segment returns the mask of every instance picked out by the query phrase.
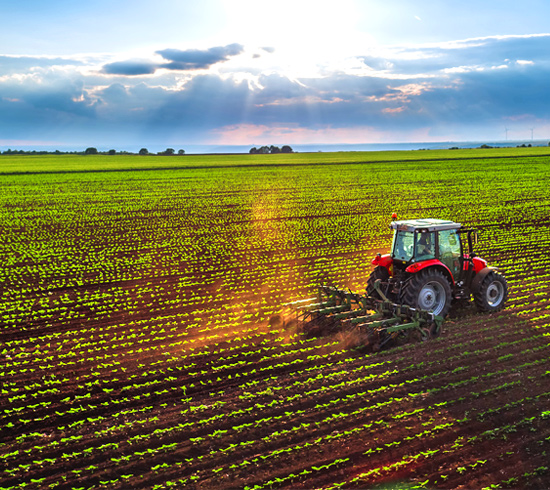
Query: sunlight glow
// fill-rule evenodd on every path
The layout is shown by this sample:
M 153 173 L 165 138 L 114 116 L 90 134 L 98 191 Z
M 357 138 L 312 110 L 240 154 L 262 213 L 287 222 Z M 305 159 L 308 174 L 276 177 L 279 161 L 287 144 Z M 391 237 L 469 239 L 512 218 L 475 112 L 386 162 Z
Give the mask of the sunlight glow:
M 335 70 L 348 68 L 357 62 L 349 59 L 354 55 L 366 53 L 370 47 L 375 45 L 374 38 L 366 33 L 360 33 L 356 26 L 357 12 L 356 2 L 352 0 L 342 0 L 337 3 L 330 0 L 281 0 L 276 3 L 253 0 L 224 0 L 228 27 L 239 42 L 264 47 L 274 48 L 273 53 L 269 58 L 269 62 L 276 65 L 291 77 L 300 77 L 319 76 L 327 69 Z
M 407 135 L 411 136 L 411 141 L 427 142 L 433 140 L 427 128 L 421 128 L 401 133 L 397 131 L 386 131 L 370 126 L 359 126 L 347 128 L 340 128 L 327 125 L 315 128 L 298 127 L 297 125 L 275 125 L 271 126 L 250 124 L 239 124 L 224 127 L 212 132 L 209 144 L 222 145 L 226 144 L 237 145 L 255 145 L 259 146 L 266 143 L 298 145 L 303 144 L 339 144 L 343 143 L 350 144 L 377 143 L 385 142 L 389 143 L 401 140 Z

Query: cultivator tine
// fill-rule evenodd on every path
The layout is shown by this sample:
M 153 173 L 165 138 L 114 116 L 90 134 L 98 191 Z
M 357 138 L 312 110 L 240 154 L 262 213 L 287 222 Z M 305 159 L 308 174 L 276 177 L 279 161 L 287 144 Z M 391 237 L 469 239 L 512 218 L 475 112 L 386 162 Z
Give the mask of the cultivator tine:
M 411 321 L 413 322 L 399 324 L 394 326 L 391 326 L 386 329 L 387 332 L 390 333 L 401 331 L 404 331 L 413 328 L 418 328 L 420 325 L 420 323 L 416 321 Z
M 297 306 L 301 304 L 304 304 L 312 302 L 317 300 L 317 297 L 313 297 L 311 298 L 303 299 L 294 301 L 289 303 L 284 304 L 284 306 Z
M 397 324 L 400 320 L 400 318 L 396 317 L 392 317 L 394 318 L 388 318 L 380 320 L 364 323 L 357 325 L 358 328 L 363 328 L 361 329 L 369 328 L 388 327 L 388 328 L 392 325 Z
M 382 289 L 382 283 L 380 279 L 377 279 L 374 283 L 373 285 L 375 290 L 379 296 L 383 301 L 390 302 L 386 295 Z
M 432 312 L 418 309 L 405 304 L 401 304 L 390 301 L 382 290 L 381 281 L 377 280 L 374 284 L 374 289 L 378 295 L 362 295 L 331 286 L 323 286 L 319 288 L 318 297 L 292 303 L 306 333 L 317 334 L 329 333 L 341 330 L 353 331 L 358 333 L 358 338 L 366 339 L 366 344 L 379 348 L 387 344 L 402 334 L 417 330 L 423 340 L 439 332 L 443 318 L 435 316 Z
M 383 314 L 381 313 L 375 313 L 370 315 L 364 316 L 360 316 L 348 320 L 349 324 L 353 325 L 357 325 L 364 324 L 383 318 Z
M 313 304 L 304 305 L 300 305 L 295 308 L 295 309 L 298 313 L 302 312 L 306 313 L 318 310 L 321 310 L 332 307 L 333 305 L 329 303 L 311 303 Z
M 333 317 L 344 322 L 356 320 L 357 317 L 363 313 L 363 310 L 359 309 L 355 309 L 353 310 L 345 311 L 343 312 L 334 314 Z
M 379 350 L 385 346 L 385 345 L 391 341 L 395 340 L 397 336 L 397 332 L 396 334 L 395 332 L 390 335 L 386 336 L 377 346 L 378 351 Z

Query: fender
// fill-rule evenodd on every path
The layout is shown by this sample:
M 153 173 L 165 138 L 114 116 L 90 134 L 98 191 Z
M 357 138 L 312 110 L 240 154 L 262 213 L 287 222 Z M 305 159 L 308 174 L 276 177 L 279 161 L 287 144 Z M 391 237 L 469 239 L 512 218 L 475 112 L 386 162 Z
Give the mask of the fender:
M 390 277 L 392 274 L 392 270 L 391 265 L 392 267 L 393 260 L 390 254 L 381 255 L 379 252 L 372 261 L 372 265 L 385 267 L 388 271 L 390 273 Z
M 499 270 L 495 267 L 486 267 L 483 269 L 475 275 L 470 288 L 473 294 L 475 294 L 479 289 L 484 278 L 490 273 Z
M 474 266 L 474 270 L 477 275 L 480 271 L 481 271 L 486 268 L 488 264 L 487 261 L 477 256 L 472 259 Z
M 429 267 L 437 267 L 443 270 L 443 271 L 450 281 L 451 284 L 454 288 L 455 282 L 453 276 L 449 268 L 438 259 L 432 259 L 424 261 L 415 263 L 413 263 L 404 270 L 409 273 L 416 273 L 420 271 Z

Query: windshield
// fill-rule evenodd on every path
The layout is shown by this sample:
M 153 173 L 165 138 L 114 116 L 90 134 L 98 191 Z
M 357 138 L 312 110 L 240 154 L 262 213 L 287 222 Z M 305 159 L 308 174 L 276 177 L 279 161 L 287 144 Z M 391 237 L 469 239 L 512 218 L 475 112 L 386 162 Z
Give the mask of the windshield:
M 409 261 L 413 258 L 414 244 L 414 233 L 407 231 L 396 231 L 394 236 L 392 257 L 399 260 L 405 261 Z

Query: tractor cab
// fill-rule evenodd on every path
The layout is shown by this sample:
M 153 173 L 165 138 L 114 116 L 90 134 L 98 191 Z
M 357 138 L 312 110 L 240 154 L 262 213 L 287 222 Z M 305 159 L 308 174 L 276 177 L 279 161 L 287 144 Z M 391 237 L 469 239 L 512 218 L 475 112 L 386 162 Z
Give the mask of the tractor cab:
M 393 260 L 394 269 L 398 270 L 413 267 L 413 271 L 419 268 L 419 264 L 429 261 L 429 265 L 435 265 L 438 261 L 447 269 L 454 281 L 459 280 L 463 270 L 464 254 L 460 234 L 463 225 L 451 221 L 436 219 L 419 219 L 406 221 L 395 221 L 390 225 L 394 230 L 393 242 L 391 256 Z

